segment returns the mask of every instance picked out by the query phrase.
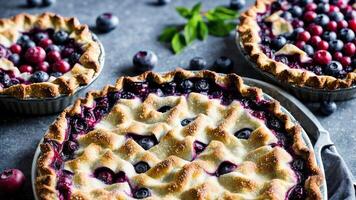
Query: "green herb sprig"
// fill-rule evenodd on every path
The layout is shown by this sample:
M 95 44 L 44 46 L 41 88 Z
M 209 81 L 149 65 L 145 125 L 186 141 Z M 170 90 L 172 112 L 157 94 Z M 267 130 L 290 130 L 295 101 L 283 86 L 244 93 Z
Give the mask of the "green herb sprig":
M 219 6 L 205 12 L 201 12 L 202 4 L 198 3 L 190 9 L 185 7 L 176 7 L 177 13 L 188 21 L 183 25 L 170 26 L 165 28 L 159 37 L 159 41 L 163 42 L 170 43 L 173 51 L 176 54 L 180 53 L 181 51 L 195 40 L 197 39 L 204 40 L 210 35 L 221 37 L 229 35 L 231 31 L 235 29 L 236 25 L 236 20 L 239 14 L 235 11 L 222 6 Z

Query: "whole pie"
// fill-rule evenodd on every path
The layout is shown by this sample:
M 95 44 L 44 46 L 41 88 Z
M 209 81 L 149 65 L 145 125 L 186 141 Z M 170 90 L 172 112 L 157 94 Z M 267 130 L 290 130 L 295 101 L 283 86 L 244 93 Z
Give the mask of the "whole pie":
M 277 79 L 294 85 L 333 90 L 340 88 L 347 88 L 355 85 L 356 79 L 356 4 L 354 0 L 257 0 L 254 6 L 241 15 L 241 23 L 238 29 L 241 44 L 243 48 L 260 69 L 274 75 Z
M 102 50 L 90 31 L 87 25 L 83 25 L 75 18 L 67 18 L 51 13 L 45 13 L 40 15 L 20 14 L 8 19 L 0 19 L 0 94 L 12 96 L 19 98 L 36 98 L 55 97 L 63 94 L 68 95 L 73 94 L 79 86 L 88 84 L 99 71 L 100 67 L 99 58 Z
M 70 108 L 64 111 L 50 127 L 44 137 L 39 158 L 37 162 L 36 193 L 40 200 L 95 199 L 276 199 L 321 199 L 320 185 L 322 181 L 321 173 L 315 161 L 313 150 L 307 148 L 302 139 L 300 125 L 294 124 L 286 114 L 282 113 L 278 102 L 264 99 L 260 89 L 244 85 L 242 79 L 235 74 L 219 75 L 210 71 L 188 72 L 181 69 L 163 75 L 151 72 L 147 72 L 137 77 L 124 77 L 119 79 L 114 86 L 107 86 L 102 91 L 90 92 L 85 99 L 80 99 Z

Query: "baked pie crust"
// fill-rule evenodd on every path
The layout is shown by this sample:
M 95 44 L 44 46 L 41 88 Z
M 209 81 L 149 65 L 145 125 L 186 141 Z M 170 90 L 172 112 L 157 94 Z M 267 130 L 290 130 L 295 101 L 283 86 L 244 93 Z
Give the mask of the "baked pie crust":
M 52 77 L 46 82 L 26 84 L 18 84 L 5 88 L 0 88 L 0 94 L 7 95 L 23 99 L 26 98 L 39 98 L 56 97 L 62 95 L 70 95 L 74 93 L 78 87 L 90 83 L 92 79 L 96 76 L 100 69 L 99 56 L 103 53 L 98 42 L 93 39 L 93 36 L 87 25 L 80 24 L 78 20 L 74 17 L 68 18 L 52 13 L 44 13 L 39 15 L 20 14 L 8 19 L 0 19 L 0 44 L 1 44 L 7 47 L 16 43 L 17 39 L 21 36 L 21 32 L 25 32 L 34 28 L 45 29 L 54 29 L 55 31 L 64 30 L 69 32 L 69 37 L 82 45 L 82 51 L 83 51 L 78 63 L 75 64 L 70 71 L 57 78 Z M 19 75 L 20 71 L 14 65 L 12 62 L 5 58 L 0 58 L 0 69 L 12 71 L 15 75 Z
M 308 86 L 313 88 L 333 90 L 341 88 L 347 88 L 353 86 L 356 81 L 356 69 L 350 72 L 343 78 L 338 78 L 327 75 L 318 75 L 311 71 L 303 69 L 292 68 L 282 62 L 272 59 L 266 55 L 260 46 L 261 38 L 258 32 L 263 31 L 257 22 L 257 15 L 267 12 L 273 2 L 277 0 L 256 0 L 255 4 L 245 12 L 241 14 L 240 20 L 240 24 L 237 30 L 239 34 L 238 43 L 241 43 L 242 47 L 253 61 L 255 62 L 260 69 L 273 75 L 279 80 L 293 85 L 302 86 Z M 280 25 L 284 19 L 280 17 L 276 20 L 275 18 L 271 20 L 281 27 L 287 27 Z M 283 33 L 291 27 L 286 28 L 277 28 L 277 31 L 271 30 L 275 33 Z M 290 53 L 294 53 L 295 48 L 289 49 Z
M 302 139 L 300 125 L 294 124 L 288 116 L 281 111 L 279 102 L 264 100 L 261 89 L 244 85 L 242 79 L 234 74 L 222 75 L 209 71 L 191 72 L 180 69 L 164 74 L 150 72 L 134 77 L 121 77 L 114 86 L 107 86 L 101 91 L 89 92 L 85 99 L 78 99 L 73 106 L 62 112 L 46 133 L 41 148 L 41 152 L 37 162 L 36 193 L 40 200 L 67 199 L 135 199 L 147 197 L 146 199 L 289 199 L 297 199 L 298 195 L 304 199 L 321 199 L 321 192 L 319 188 L 322 182 L 322 175 L 315 161 L 313 150 L 307 148 Z M 234 136 L 234 132 L 240 133 L 247 129 L 251 129 L 250 135 L 240 135 Z M 139 162 L 145 163 L 146 167 L 136 168 Z M 140 137 L 152 137 L 143 143 Z M 108 173 L 98 175 L 103 170 Z M 187 84 L 190 80 L 195 86 Z M 194 87 L 190 92 L 185 89 Z M 141 190 L 140 197 L 136 192 Z

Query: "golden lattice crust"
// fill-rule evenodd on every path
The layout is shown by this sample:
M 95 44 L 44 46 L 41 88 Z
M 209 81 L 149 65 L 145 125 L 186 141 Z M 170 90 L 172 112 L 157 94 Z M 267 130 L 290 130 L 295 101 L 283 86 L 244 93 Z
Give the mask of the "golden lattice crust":
M 251 116 L 236 100 L 229 105 L 222 105 L 218 100 L 210 99 L 205 94 L 191 93 L 187 97 L 179 96 L 172 96 L 160 97 L 151 93 L 143 102 L 137 98 L 119 100 L 108 114 L 97 124 L 93 130 L 78 138 L 79 148 L 74 159 L 66 162 L 63 168 L 74 173 L 71 199 L 134 199 L 128 195 L 130 187 L 127 182 L 106 185 L 91 175 L 96 168 L 103 166 L 107 167 L 115 172 L 124 171 L 131 181 L 131 185 L 138 187 L 148 187 L 152 192 L 152 196 L 146 199 L 277 199 L 283 200 L 291 187 L 296 184 L 297 179 L 289 164 L 292 160 L 291 156 L 284 148 L 269 146 L 278 140 L 261 120 Z M 137 77 L 121 77 L 114 86 L 108 86 L 100 91 L 89 92 L 85 99 L 78 99 L 73 106 L 65 110 L 50 127 L 43 139 L 61 143 L 65 141 L 67 125 L 67 117 L 80 113 L 82 106 L 93 107 L 95 97 L 105 97 L 109 92 L 122 90 L 124 81 L 143 81 L 149 79 L 159 83 L 171 82 L 175 76 L 181 76 L 185 78 L 200 77 L 213 78 L 217 83 L 230 87 L 235 87 L 245 97 L 249 96 L 255 99 L 263 99 L 261 89 L 244 85 L 242 79 L 235 74 L 219 75 L 210 71 L 191 72 L 179 69 L 165 74 L 147 72 Z M 296 154 L 306 160 L 310 174 L 305 183 L 304 188 L 307 192 L 307 199 L 321 199 L 321 193 L 319 187 L 322 181 L 321 173 L 315 162 L 313 150 L 307 148 L 301 137 L 301 127 L 293 123 L 287 115 L 281 112 L 279 103 L 275 100 L 267 109 L 285 124 L 285 129 L 293 140 L 293 149 Z M 58 199 L 56 187 L 56 171 L 50 166 L 55 153 L 48 143 L 42 143 L 41 148 L 41 153 L 37 163 L 36 192 L 40 200 Z M 125 133 L 154 134 L 160 143 L 146 151 L 132 139 L 125 137 Z M 215 171 L 219 163 L 226 160 L 239 164 L 233 172 L 218 177 L 209 175 Z M 248 140 L 237 139 L 232 133 L 246 127 L 254 130 Z M 133 164 L 139 161 L 146 161 L 152 168 L 145 173 L 136 174 Z M 208 144 L 204 151 L 194 158 L 192 146 L 195 140 Z M 181 127 L 180 120 L 196 116 L 195 120 L 186 126 Z M 156 112 L 158 108 L 164 105 L 169 105 L 173 108 L 165 113 Z
M 260 29 L 256 19 L 258 13 L 264 13 L 270 4 L 276 0 L 256 0 L 255 5 L 250 8 L 245 12 L 241 14 L 239 27 L 237 29 L 239 37 L 237 42 L 241 42 L 242 46 L 249 56 L 257 65 L 261 69 L 274 75 L 279 80 L 292 84 L 300 86 L 307 86 L 315 88 L 334 90 L 340 88 L 347 88 L 353 85 L 356 81 L 356 71 L 351 72 L 343 79 L 341 79 L 326 75 L 317 75 L 311 71 L 291 68 L 283 63 L 269 58 L 262 50 L 259 45 L 261 39 L 259 35 Z
M 53 13 L 45 13 L 38 15 L 20 14 L 8 19 L 0 19 L 0 43 L 6 47 L 8 47 L 16 42 L 19 37 L 21 32 L 25 32 L 35 27 L 43 29 L 52 28 L 56 30 L 64 30 L 70 32 L 70 37 L 75 39 L 78 43 L 82 44 L 83 52 L 82 56 L 80 58 L 80 63 L 75 64 L 71 70 L 58 78 L 52 77 L 48 82 L 38 83 L 34 83 L 27 85 L 23 84 L 19 84 L 6 88 L 0 90 L 0 94 L 7 95 L 23 99 L 28 98 L 37 98 L 56 97 L 62 94 L 67 95 L 73 94 L 79 86 L 89 84 L 93 77 L 97 75 L 101 67 L 99 62 L 99 58 L 102 50 L 97 42 L 93 40 L 93 36 L 87 25 L 80 24 L 78 20 L 73 17 L 69 18 L 63 17 Z M 0 58 L 0 69 L 9 70 L 13 71 L 16 75 L 20 74 L 18 68 L 14 66 L 12 62 L 4 58 Z

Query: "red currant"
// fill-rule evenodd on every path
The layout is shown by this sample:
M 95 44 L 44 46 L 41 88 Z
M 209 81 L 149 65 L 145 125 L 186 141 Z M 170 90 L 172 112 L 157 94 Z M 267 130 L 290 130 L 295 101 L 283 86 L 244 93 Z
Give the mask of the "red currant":
M 333 56 L 334 60 L 340 61 L 342 59 L 343 55 L 341 52 L 335 52 Z
M 29 73 L 33 73 L 33 69 L 32 66 L 28 65 L 21 65 L 19 68 L 20 72 L 23 73 L 27 73 L 25 72 Z
M 310 40 L 309 41 L 313 46 L 317 46 L 318 44 L 321 40 L 320 36 L 312 36 Z
M 70 69 L 70 64 L 67 62 L 63 60 L 59 60 L 61 61 L 56 61 L 58 62 L 54 63 L 53 68 L 53 70 L 58 72 L 65 73 L 69 71 Z
M 355 54 L 356 48 L 355 44 L 354 44 L 350 42 L 346 44 L 345 43 L 344 50 L 343 48 L 345 54 L 349 56 L 353 56 Z
M 329 64 L 332 59 L 332 57 L 328 51 L 324 50 L 318 50 L 314 55 L 314 61 L 318 64 L 324 65 Z
M 337 23 L 337 27 L 338 29 L 347 28 L 348 26 L 348 25 L 347 21 L 343 20 L 342 20 L 338 22 Z
M 61 56 L 60 52 L 56 51 L 50 51 L 47 55 L 47 56 L 46 58 L 48 62 L 53 63 L 57 62 L 57 61 L 61 60 Z
M 297 40 L 301 41 L 305 41 L 305 42 L 309 40 L 311 37 L 310 33 L 307 31 L 302 31 L 304 32 L 300 32 L 297 37 Z
M 351 59 L 352 58 L 345 56 L 340 59 L 340 63 L 345 67 L 350 65 L 351 63 Z
M 22 47 L 18 44 L 14 44 L 10 46 L 10 50 L 12 53 L 19 54 L 21 53 Z
M 327 29 L 330 31 L 336 31 L 337 29 L 337 22 L 333 21 L 330 21 L 327 25 Z
M 320 36 L 323 32 L 323 28 L 321 26 L 313 24 L 309 25 L 308 29 L 311 35 L 316 35 Z
M 329 46 L 328 42 L 327 42 L 323 40 L 321 41 L 317 44 L 317 49 L 322 50 L 326 50 L 330 47 Z

